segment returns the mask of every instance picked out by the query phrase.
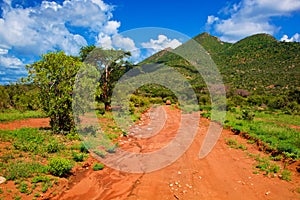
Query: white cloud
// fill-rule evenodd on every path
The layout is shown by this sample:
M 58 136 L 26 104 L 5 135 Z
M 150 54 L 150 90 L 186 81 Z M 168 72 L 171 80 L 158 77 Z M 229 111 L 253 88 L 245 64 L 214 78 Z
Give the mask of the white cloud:
M 182 44 L 179 40 L 175 39 L 170 39 L 166 36 L 164 35 L 160 35 L 159 34 L 158 39 L 150 39 L 150 41 L 149 42 L 145 42 L 141 44 L 143 48 L 151 49 L 155 51 L 156 52 L 160 51 L 167 48 L 171 48 L 174 49 Z
M 6 30 L 0 32 L 0 45 L 4 45 L 15 48 L 17 52 L 25 54 L 32 54 L 39 55 L 50 50 L 62 49 L 69 54 L 77 54 L 81 46 L 88 45 L 84 36 L 72 33 L 67 26 L 71 26 L 81 28 L 85 28 L 92 32 L 102 32 L 106 34 L 117 34 L 120 23 L 116 21 L 111 21 L 112 14 L 111 12 L 113 7 L 105 4 L 102 0 L 65 0 L 61 5 L 55 2 L 43 1 L 39 7 L 29 8 L 20 8 L 4 7 L 3 17 L 0 20 L 0 30 Z
M 219 20 L 219 18 L 212 15 L 208 16 L 207 20 L 207 24 L 210 25 Z
M 8 54 L 8 49 L 4 49 L 0 48 L 0 56 L 3 55 Z
M 1 56 L 0 57 L 0 66 L 1 66 L 7 69 L 17 69 L 23 66 L 24 65 L 22 61 L 19 59 L 15 57 Z
M 6 68 L 21 67 L 20 62 L 23 57 L 34 56 L 38 56 L 49 51 L 59 50 L 63 50 L 68 54 L 74 55 L 78 54 L 80 47 L 87 45 L 87 37 L 90 41 L 94 35 L 95 43 L 101 35 L 104 46 L 112 46 L 111 37 L 117 34 L 120 26 L 120 22 L 112 20 L 112 12 L 114 7 L 103 2 L 103 0 L 66 0 L 61 3 L 57 3 L 54 1 L 44 1 L 38 6 L 25 8 L 21 7 L 12 8 L 10 0 L 5 0 L 1 8 L 3 12 L 0 18 L 0 68 L 2 70 Z M 22 67 L 24 70 L 24 65 L 22 61 Z
M 241 39 L 247 36 L 252 35 L 258 33 L 263 33 L 274 34 L 280 30 L 280 27 L 275 26 L 271 23 L 272 17 L 285 16 L 289 16 L 294 12 L 300 10 L 300 0 L 243 0 L 238 4 L 234 4 L 228 7 L 226 7 L 221 11 L 226 15 L 230 17 L 221 19 L 221 17 L 209 16 L 207 20 L 207 26 L 214 29 L 216 33 L 221 34 L 221 39 L 225 41 L 229 41 L 233 42 Z
M 298 33 L 294 34 L 290 39 L 288 36 L 289 35 L 284 35 L 281 39 L 281 41 L 290 42 L 300 42 L 300 34 Z

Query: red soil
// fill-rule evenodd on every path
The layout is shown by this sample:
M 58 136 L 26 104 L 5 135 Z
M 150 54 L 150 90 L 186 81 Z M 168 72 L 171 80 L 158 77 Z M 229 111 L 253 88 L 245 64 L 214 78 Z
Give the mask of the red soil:
M 49 127 L 49 119 L 47 118 L 32 118 L 28 119 L 20 120 L 10 122 L 0 123 L 0 129 L 5 130 L 11 130 L 23 128 L 27 127 L 36 128 L 45 127 Z
M 96 162 L 94 158 L 90 158 L 82 169 L 75 170 L 75 176 L 70 177 L 69 184 L 64 186 L 52 199 L 63 200 L 83 200 L 97 199 L 101 200 L 124 199 L 132 200 L 140 199 L 144 200 L 183 199 L 191 200 L 206 199 L 234 200 L 247 199 L 251 200 L 262 199 L 299 199 L 300 195 L 297 191 L 300 187 L 300 175 L 294 170 L 291 182 L 281 180 L 277 177 L 273 178 L 267 177 L 261 174 L 253 174 L 254 168 L 256 161 L 241 150 L 229 148 L 225 142 L 224 138 L 233 138 L 248 147 L 247 153 L 260 153 L 254 145 L 247 144 L 247 141 L 227 130 L 223 130 L 222 134 L 216 145 L 210 154 L 202 160 L 198 158 L 200 147 L 208 129 L 209 121 L 205 119 L 201 119 L 197 135 L 189 149 L 175 162 L 167 167 L 155 172 L 142 174 L 133 174 L 121 172 L 107 167 L 100 171 L 94 171 L 90 168 L 92 163 Z M 173 139 L 180 122 L 180 112 L 169 107 L 164 107 L 167 116 L 164 128 L 156 135 L 151 138 L 141 139 L 136 139 L 133 137 L 123 137 L 120 142 L 121 148 L 132 151 L 147 152 L 155 150 Z M 0 128 L 11 129 L 27 126 L 32 126 L 36 127 L 47 126 L 49 122 L 45 119 L 29 119 L 12 123 L 0 124 Z M 144 123 L 140 123 L 142 128 L 148 122 L 146 117 Z M 158 141 L 164 141 L 160 144 Z
M 130 174 L 114 170 L 107 167 L 102 171 L 95 172 L 90 169 L 86 172 L 79 174 L 73 178 L 73 183 L 69 185 L 70 189 L 63 192 L 55 198 L 68 200 L 95 199 L 107 200 L 116 199 L 126 199 L 130 200 L 143 199 L 159 200 L 168 199 L 185 199 L 190 200 L 195 199 L 228 199 L 232 200 L 237 199 L 295 199 L 300 198 L 300 194 L 296 191 L 300 186 L 300 180 L 299 173 L 294 172 L 292 177 L 293 181 L 289 182 L 281 180 L 278 177 L 272 178 L 267 177 L 261 174 L 255 175 L 253 167 L 256 161 L 241 150 L 233 149 L 229 148 L 225 143 L 224 138 L 235 138 L 248 147 L 248 152 L 255 153 L 261 153 L 252 145 L 247 144 L 246 141 L 238 136 L 233 135 L 230 131 L 224 130 L 213 151 L 206 157 L 200 160 L 198 157 L 200 147 L 208 128 L 209 121 L 202 118 L 199 128 L 198 133 L 193 143 L 186 153 L 174 163 L 167 167 L 155 172 L 143 174 Z M 180 121 L 180 114 L 178 110 L 173 110 L 168 107 L 164 107 L 167 114 L 167 120 L 165 126 L 159 134 L 147 139 L 140 139 L 136 140 L 132 137 L 122 139 L 121 147 L 127 150 L 146 152 L 155 150 L 162 145 L 156 141 L 171 141 Z

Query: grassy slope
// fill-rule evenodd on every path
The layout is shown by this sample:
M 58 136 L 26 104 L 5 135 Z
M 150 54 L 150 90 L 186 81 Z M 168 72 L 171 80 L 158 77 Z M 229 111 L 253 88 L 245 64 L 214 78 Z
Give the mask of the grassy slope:
M 226 43 L 221 41 L 217 38 L 205 33 L 195 36 L 194 40 L 198 41 L 210 54 L 222 73 L 225 84 L 237 88 L 247 89 L 251 91 L 270 90 L 266 87 L 274 85 L 276 90 L 282 91 L 300 86 L 300 43 L 294 43 L 280 42 L 271 36 L 266 34 L 259 34 L 248 37 L 234 44 Z M 143 61 L 142 64 L 157 62 L 163 63 L 176 68 L 192 80 L 190 82 L 196 82 L 195 79 L 193 67 L 187 62 L 169 51 L 163 50 Z

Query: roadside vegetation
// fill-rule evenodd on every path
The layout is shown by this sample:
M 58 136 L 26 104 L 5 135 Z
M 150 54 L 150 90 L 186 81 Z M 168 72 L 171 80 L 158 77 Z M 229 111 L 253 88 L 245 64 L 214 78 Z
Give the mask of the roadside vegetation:
M 111 100 L 113 89 L 120 77 L 133 68 L 140 73 L 146 73 L 148 68 L 141 68 L 142 64 L 158 63 L 170 66 L 186 77 L 196 94 L 199 104 L 199 108 L 189 108 L 184 111 L 192 111 L 199 110 L 203 117 L 210 118 L 211 112 L 211 103 L 208 88 L 196 69 L 188 62 L 170 51 L 164 50 L 135 65 L 129 62 L 130 52 L 119 50 L 106 50 L 91 45 L 81 49 L 79 56 L 69 56 L 62 52 L 50 52 L 43 55 L 39 61 L 26 66 L 29 76 L 22 79 L 17 83 L 0 87 L 0 122 L 4 122 L 27 118 L 46 117 L 50 118 L 50 130 L 28 128 L 11 131 L 0 130 L 0 172 L 10 183 L 14 182 L 15 190 L 7 189 L 5 184 L 0 189 L 0 198 L 10 197 L 14 199 L 21 199 L 25 194 L 33 199 L 41 197 L 46 193 L 51 193 L 55 195 L 59 182 L 72 175 L 72 169 L 79 166 L 88 159 L 89 155 L 87 144 L 81 142 L 75 126 L 75 121 L 79 120 L 73 112 L 72 105 L 73 99 L 77 97 L 76 114 L 82 114 L 87 113 L 91 106 L 96 106 L 97 116 L 102 119 L 101 126 L 108 141 L 103 151 L 95 152 L 98 156 L 103 157 L 108 153 L 114 153 L 118 147 L 118 138 L 122 136 L 126 137 L 128 133 L 114 123 L 111 108 Z M 278 165 L 273 161 L 283 161 L 286 165 L 300 159 L 300 79 L 299 75 L 300 59 L 299 55 L 300 43 L 289 43 L 276 41 L 273 37 L 263 34 L 251 36 L 234 44 L 226 43 L 204 32 L 194 38 L 208 51 L 218 67 L 223 77 L 227 96 L 227 116 L 223 125 L 238 135 L 247 138 L 249 143 L 256 144 L 260 150 L 267 152 L 269 157 L 262 157 L 258 155 L 251 155 L 257 162 L 254 173 L 263 173 L 267 176 L 276 174 L 284 180 L 291 180 L 291 172 L 285 168 Z M 129 113 L 133 122 L 139 120 L 143 112 L 153 105 L 170 103 L 180 108 L 177 98 L 173 92 L 167 88 L 156 84 L 148 84 L 137 88 L 130 97 L 129 108 Z M 74 89 L 77 74 L 81 67 L 99 75 L 97 82 L 89 82 L 76 90 L 87 90 L 91 84 L 97 85 L 94 97 L 96 105 L 87 105 L 83 98 L 78 98 Z M 232 139 L 225 140 L 230 148 L 240 149 L 246 152 L 248 147 Z M 98 171 L 104 168 L 104 164 L 98 163 L 92 166 L 93 170 Z M 97 130 L 90 130 L 93 135 Z
M 6 187 L 7 182 L 1 185 L 2 194 L 0 194 L 0 198 L 19 196 L 29 196 L 33 198 L 38 197 L 46 193 L 49 195 L 56 191 L 61 180 L 66 178 L 72 174 L 72 168 L 75 166 L 79 166 L 86 160 L 88 156 L 87 152 L 80 148 L 81 143 L 79 140 L 75 140 L 67 136 L 55 135 L 49 130 L 44 130 L 29 128 L 25 128 L 17 130 L 0 130 L 0 174 L 4 176 L 9 181 L 13 181 L 15 190 L 10 187 L 11 186 Z

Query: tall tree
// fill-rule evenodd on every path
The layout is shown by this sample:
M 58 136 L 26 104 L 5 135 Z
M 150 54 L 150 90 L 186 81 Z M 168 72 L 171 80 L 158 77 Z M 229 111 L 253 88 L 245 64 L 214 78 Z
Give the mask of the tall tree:
M 74 128 L 74 124 L 72 112 L 72 96 L 73 86 L 75 81 L 75 77 L 82 63 L 79 58 L 68 56 L 63 52 L 56 52 L 43 55 L 41 60 L 34 63 L 35 64 L 27 65 L 26 67 L 29 73 L 29 78 L 33 83 L 37 85 L 40 91 L 39 96 L 41 103 L 42 108 L 45 112 L 50 118 L 50 124 L 54 132 L 69 131 Z
M 99 79 L 100 95 L 96 99 L 104 103 L 106 111 L 110 110 L 112 92 L 114 87 L 116 83 L 122 76 L 125 73 L 131 68 L 132 64 L 125 59 L 130 57 L 131 53 L 126 51 L 120 50 L 105 50 L 101 48 L 94 48 L 86 57 L 84 61 L 85 63 L 93 65 L 97 67 L 101 74 L 100 81 Z

